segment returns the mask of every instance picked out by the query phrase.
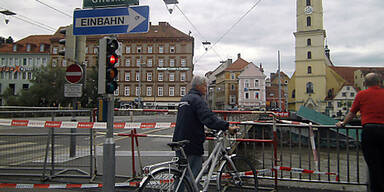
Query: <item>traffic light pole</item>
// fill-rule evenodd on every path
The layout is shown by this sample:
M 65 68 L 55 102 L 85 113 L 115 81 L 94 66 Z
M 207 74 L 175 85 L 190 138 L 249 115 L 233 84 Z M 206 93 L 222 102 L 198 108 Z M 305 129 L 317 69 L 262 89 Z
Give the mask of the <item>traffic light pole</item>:
M 104 144 L 103 145 L 103 191 L 114 192 L 115 192 L 115 144 L 113 136 L 113 132 L 114 112 L 114 95 L 112 94 L 106 94 L 107 104 L 107 130 Z

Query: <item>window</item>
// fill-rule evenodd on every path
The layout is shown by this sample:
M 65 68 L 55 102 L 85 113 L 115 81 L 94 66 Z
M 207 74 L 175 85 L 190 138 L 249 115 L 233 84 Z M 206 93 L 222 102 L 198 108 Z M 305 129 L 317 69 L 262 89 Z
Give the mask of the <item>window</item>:
M 131 53 L 131 47 L 130 46 L 126 46 L 125 52 L 127 53 Z
M 169 76 L 169 81 L 175 81 L 175 77 L 174 79 L 175 75 L 174 73 L 170 73 Z
M 152 46 L 148 46 L 148 49 L 147 47 L 148 50 L 147 51 L 149 52 L 147 53 L 152 53 Z
M 181 72 L 180 75 L 180 81 L 186 81 L 186 73 L 185 72 Z
M 57 61 L 58 60 L 54 59 L 52 61 L 52 67 L 56 67 L 57 65 Z
M 114 95 L 117 96 L 119 95 L 119 86 L 116 87 L 118 88 L 114 91 Z
M 136 87 L 135 95 L 138 96 L 140 96 L 140 87 Z
M 31 44 L 27 44 L 27 46 L 26 51 L 29 52 L 31 51 Z
M 231 90 L 235 90 L 235 85 L 233 83 L 231 86 Z
M 345 88 L 348 90 L 350 90 L 350 87 L 348 86 Z
M 17 80 L 18 78 L 18 72 L 14 72 L 14 79 Z
M 0 78 L 3 79 L 5 78 L 5 72 L 3 70 L 0 74 L 1 74 Z M 0 92 L 1 94 L 1 90 Z M 1 84 L 0 83 L 0 85 L 1 85 Z
M 15 43 L 13 46 L 13 52 L 16 52 L 17 50 L 17 45 Z
M 40 52 L 44 52 L 45 46 L 44 48 L 44 44 L 41 44 L 40 47 Z
M 140 66 L 141 64 L 141 60 L 140 59 L 136 59 L 136 66 Z
M 170 59 L 170 64 L 169 62 L 170 67 L 174 67 L 175 65 L 175 59 Z
M 174 96 L 174 87 L 169 87 L 169 96 Z
M 130 72 L 125 72 L 125 81 L 130 81 Z
M 124 92 L 124 96 L 130 96 L 130 87 L 129 86 L 125 86 Z
M 146 95 L 149 96 L 153 95 L 152 94 L 152 87 L 147 87 L 147 91 Z
M 311 26 L 311 17 L 308 16 L 307 19 L 307 25 L 308 27 Z
M 230 104 L 236 104 L 236 96 L 234 95 L 230 95 Z
M 139 46 L 137 48 L 137 53 L 141 53 L 142 52 L 142 48 L 143 47 Z
M 32 66 L 33 64 L 33 58 L 28 58 L 28 65 Z
M 57 54 L 58 52 L 58 48 L 57 47 L 53 47 L 53 54 Z
M 13 76 L 12 77 L 12 72 L 8 72 L 9 76 L 8 74 L 8 79 L 11 80 Z
M 175 53 L 175 46 L 170 46 L 170 53 Z
M 147 74 L 147 81 L 152 81 L 152 73 L 150 72 L 148 73 Z
M 346 97 L 347 93 L 346 92 L 342 92 L 342 97 Z
M 42 62 L 43 66 L 47 66 L 47 58 L 42 58 Z
M 22 79 L 25 79 L 23 80 L 27 79 L 27 72 L 23 72 L 22 75 Z
M 163 87 L 158 87 L 158 96 L 163 96 Z
M 159 67 L 163 67 L 164 65 L 164 60 L 163 59 L 159 59 Z
M 152 62 L 153 64 L 152 59 L 148 59 L 147 61 L 147 65 L 148 67 L 152 67 Z
M 295 90 L 293 90 L 292 93 L 292 98 L 295 98 Z
M 163 73 L 159 72 L 158 75 L 158 81 L 163 81 Z
M 340 107 L 342 107 L 342 102 L 338 101 L 340 102 L 337 102 L 337 106 Z
M 234 80 L 235 78 L 235 73 L 231 73 L 231 80 Z
M 249 92 L 245 92 L 244 97 L 245 99 L 249 99 Z
M 96 47 L 94 47 L 93 52 L 94 54 L 98 54 L 98 48 Z
M 17 58 L 15 58 L 15 63 L 13 63 L 17 66 L 19 66 L 19 59 Z
M 164 47 L 163 46 L 159 46 L 159 53 L 164 53 Z
M 255 95 L 255 99 L 259 99 L 259 92 L 255 91 L 254 94 Z
M 136 81 L 140 81 L 140 73 L 138 72 L 136 72 Z
M 182 58 L 184 59 L 181 59 L 181 66 L 184 67 L 186 66 L 186 59 Z
M 64 58 L 62 61 L 62 65 L 63 67 L 67 66 L 66 61 Z
M 307 71 L 308 74 L 311 74 L 312 73 L 312 69 L 311 66 L 308 66 Z
M 28 79 L 31 80 L 32 80 L 32 72 L 28 72 Z
M 249 80 L 247 78 L 244 83 L 244 87 L 247 88 L 249 88 Z
M 306 6 L 311 6 L 311 0 L 306 0 Z
M 313 93 L 313 83 L 312 82 L 308 82 L 306 85 L 306 93 Z
M 186 87 L 180 87 L 180 96 L 185 96 L 186 94 Z
M 259 85 L 259 80 L 257 79 L 254 81 L 255 87 L 258 87 Z
M 353 97 L 355 96 L 355 93 L 351 92 L 353 93 L 350 93 L 350 96 Z
M 131 62 L 130 58 L 127 58 L 125 61 L 125 66 L 129 67 Z
M 307 46 L 311 46 L 311 39 L 309 39 L 311 38 L 307 39 Z
M 88 54 L 89 52 L 89 48 L 87 46 L 85 49 L 85 53 Z
M 311 51 L 308 51 L 307 54 L 307 59 L 312 59 L 312 56 Z

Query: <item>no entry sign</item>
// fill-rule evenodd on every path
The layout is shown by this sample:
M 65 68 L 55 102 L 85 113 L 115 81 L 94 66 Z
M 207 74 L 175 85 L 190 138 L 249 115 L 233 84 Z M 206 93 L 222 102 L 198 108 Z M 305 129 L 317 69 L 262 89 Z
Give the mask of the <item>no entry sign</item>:
M 77 83 L 82 79 L 83 71 L 80 65 L 76 64 L 71 64 L 73 65 L 68 66 L 66 72 L 66 80 L 70 83 Z

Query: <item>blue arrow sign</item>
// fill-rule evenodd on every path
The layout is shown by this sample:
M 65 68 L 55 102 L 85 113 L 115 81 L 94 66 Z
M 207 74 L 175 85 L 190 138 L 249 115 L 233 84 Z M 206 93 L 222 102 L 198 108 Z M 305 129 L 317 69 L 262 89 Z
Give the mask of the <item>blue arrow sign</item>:
M 113 8 L 99 9 L 95 9 L 75 10 L 74 14 L 73 35 L 92 35 L 109 34 L 132 33 L 143 33 L 148 32 L 149 28 L 149 6 L 133 6 L 135 7 Z

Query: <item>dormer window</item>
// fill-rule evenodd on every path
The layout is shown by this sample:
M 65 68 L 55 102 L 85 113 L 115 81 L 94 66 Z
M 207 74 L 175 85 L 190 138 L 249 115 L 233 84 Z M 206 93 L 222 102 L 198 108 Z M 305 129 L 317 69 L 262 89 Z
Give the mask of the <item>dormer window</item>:
M 40 52 L 44 52 L 45 48 L 44 44 L 41 44 L 40 47 Z
M 17 44 L 14 44 L 13 47 L 13 52 L 16 52 L 17 50 Z
M 29 52 L 31 51 L 31 44 L 27 44 L 26 51 Z

